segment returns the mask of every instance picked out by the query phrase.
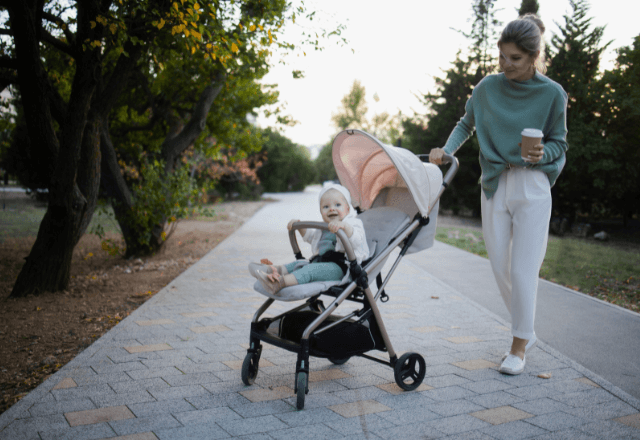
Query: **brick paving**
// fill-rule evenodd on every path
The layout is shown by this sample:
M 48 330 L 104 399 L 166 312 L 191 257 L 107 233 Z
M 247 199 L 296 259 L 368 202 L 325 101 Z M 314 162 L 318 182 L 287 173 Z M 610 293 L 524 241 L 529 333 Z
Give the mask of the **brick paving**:
M 380 308 L 396 353 L 415 352 L 423 354 L 428 368 L 424 382 L 416 391 L 404 392 L 395 383 L 392 368 L 361 358 L 353 358 L 341 366 L 313 357 L 304 411 L 297 411 L 293 389 L 296 355 L 270 345 L 263 348 L 258 377 L 252 387 L 243 385 L 239 370 L 247 350 L 250 319 L 265 298 L 253 291 L 246 264 L 265 257 L 280 263 L 293 259 L 284 227 L 290 218 L 301 218 L 300 211 L 315 212 L 316 193 L 278 195 L 282 201 L 267 205 L 244 226 L 0 417 L 0 440 L 41 439 L 219 439 L 236 438 L 258 440 L 281 439 L 520 439 L 529 438 L 640 439 L 640 402 L 541 342 L 527 357 L 527 369 L 519 376 L 504 376 L 497 371 L 501 357 L 510 344 L 509 324 L 430 275 L 414 258 L 403 261 L 386 289 L 391 299 Z M 276 303 L 268 312 L 274 315 L 289 309 L 291 303 Z M 337 310 L 352 311 L 356 306 L 346 305 Z M 386 353 L 372 352 L 383 360 Z

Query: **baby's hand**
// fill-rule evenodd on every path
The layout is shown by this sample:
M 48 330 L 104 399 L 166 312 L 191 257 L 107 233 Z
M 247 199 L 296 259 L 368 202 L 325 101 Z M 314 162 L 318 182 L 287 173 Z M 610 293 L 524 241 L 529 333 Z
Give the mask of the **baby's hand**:
M 288 223 L 287 228 L 290 232 L 291 231 L 294 223 L 301 221 L 298 219 L 293 219 Z
M 353 227 L 347 223 L 346 223 L 342 221 L 334 220 L 328 224 L 328 229 L 329 227 L 330 232 L 335 233 L 340 229 L 343 229 L 346 233 L 349 238 L 353 233 Z
M 342 221 L 334 220 L 335 221 L 331 221 L 328 225 L 330 232 L 335 233 L 340 229 L 344 229 L 345 225 Z

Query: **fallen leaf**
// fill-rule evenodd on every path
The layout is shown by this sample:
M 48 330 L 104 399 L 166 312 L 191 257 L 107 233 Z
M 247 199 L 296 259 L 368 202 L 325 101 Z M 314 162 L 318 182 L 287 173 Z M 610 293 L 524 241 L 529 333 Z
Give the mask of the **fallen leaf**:
M 537 376 L 538 377 L 544 379 L 548 379 L 552 377 L 552 373 L 542 373 Z
M 273 265 L 273 263 L 268 259 L 265 258 L 260 260 L 261 264 L 269 265 Z
M 439 299 L 439 297 L 437 296 L 431 296 L 432 299 Z

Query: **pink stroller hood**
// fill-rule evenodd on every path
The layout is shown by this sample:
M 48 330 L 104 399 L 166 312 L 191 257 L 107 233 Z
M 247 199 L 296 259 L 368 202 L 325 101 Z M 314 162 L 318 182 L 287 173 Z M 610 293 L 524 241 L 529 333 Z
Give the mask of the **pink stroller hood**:
M 375 199 L 386 188 L 387 199 L 394 194 L 409 193 L 411 197 L 403 202 L 405 206 L 403 210 L 408 214 L 420 212 L 426 218 L 437 201 L 437 196 L 442 184 L 442 173 L 438 167 L 429 163 L 424 163 L 409 150 L 384 144 L 374 137 L 362 131 L 348 129 L 338 134 L 333 141 L 332 152 L 333 163 L 340 181 L 351 193 L 352 205 L 364 211 L 370 208 L 375 200 L 376 206 L 385 205 L 397 205 L 397 200 L 386 202 Z

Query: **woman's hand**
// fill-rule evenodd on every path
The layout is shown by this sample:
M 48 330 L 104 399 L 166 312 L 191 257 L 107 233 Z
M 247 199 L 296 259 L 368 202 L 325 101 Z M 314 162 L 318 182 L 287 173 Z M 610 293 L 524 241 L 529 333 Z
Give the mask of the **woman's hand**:
M 330 231 L 331 232 L 335 234 L 340 229 L 344 229 L 344 230 L 348 237 L 351 237 L 353 233 L 353 227 L 347 223 L 346 223 L 342 221 L 334 220 L 334 221 L 329 222 L 328 227 Z
M 429 162 L 437 165 L 441 165 L 442 163 L 442 159 L 445 153 L 443 148 L 435 148 L 430 151 L 429 156 Z
M 540 162 L 544 154 L 544 146 L 543 144 L 539 144 L 535 146 L 529 151 L 528 158 L 524 161 L 531 163 L 535 163 L 533 164 Z

